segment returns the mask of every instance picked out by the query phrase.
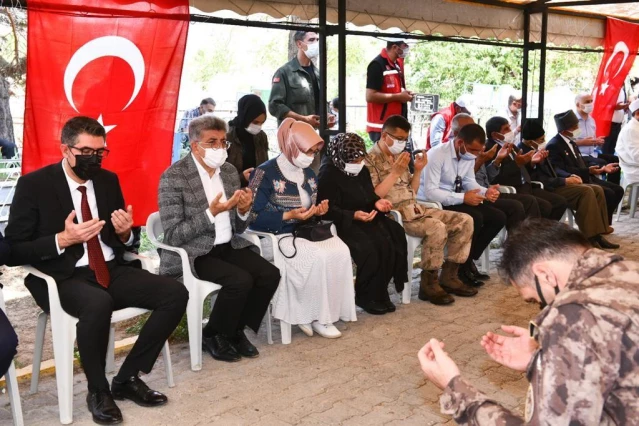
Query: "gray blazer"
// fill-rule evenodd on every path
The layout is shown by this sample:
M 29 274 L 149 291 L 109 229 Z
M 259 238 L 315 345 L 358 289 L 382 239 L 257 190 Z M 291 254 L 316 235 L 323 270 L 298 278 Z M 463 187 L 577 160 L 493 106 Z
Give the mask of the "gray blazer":
M 209 253 L 214 246 L 215 236 L 215 225 L 211 223 L 206 213 L 209 204 L 194 159 L 189 155 L 170 166 L 163 174 L 160 180 L 158 201 L 161 220 L 164 231 L 164 242 L 169 245 L 185 249 L 187 253 L 192 272 L 197 277 L 194 265 L 195 258 Z M 220 174 L 226 197 L 230 198 L 234 192 L 240 188 L 239 172 L 231 165 L 225 162 L 220 169 Z M 178 276 L 183 274 L 180 257 L 177 253 L 161 250 L 160 275 Z M 237 235 L 245 230 L 249 222 L 239 218 L 235 208 L 229 211 L 233 233 L 230 243 L 235 250 L 253 245 Z

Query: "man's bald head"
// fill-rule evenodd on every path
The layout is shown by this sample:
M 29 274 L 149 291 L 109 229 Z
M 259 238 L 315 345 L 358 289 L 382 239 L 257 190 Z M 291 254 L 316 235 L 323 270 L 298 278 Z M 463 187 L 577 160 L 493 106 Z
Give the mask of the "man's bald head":
M 469 124 L 475 124 L 474 120 L 471 115 L 465 113 L 461 113 L 454 116 L 451 126 L 452 126 L 451 130 L 453 134 L 453 136 L 457 136 L 460 130 L 465 126 Z

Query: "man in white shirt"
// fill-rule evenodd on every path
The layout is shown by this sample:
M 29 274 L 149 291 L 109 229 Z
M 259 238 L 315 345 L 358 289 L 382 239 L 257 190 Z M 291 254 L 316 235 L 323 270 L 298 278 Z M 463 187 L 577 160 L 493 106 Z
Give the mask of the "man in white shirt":
M 624 118 L 630 104 L 627 97 L 624 86 L 622 87 L 619 94 L 616 105 L 615 104 L 609 135 L 606 136 L 602 151 L 605 154 L 614 155 L 615 153 L 617 140 L 621 129 Z
M 468 214 L 473 218 L 474 230 L 470 254 L 466 266 L 476 275 L 476 269 L 473 260 L 478 260 L 493 239 L 506 224 L 506 215 L 501 211 L 488 203 L 483 203 L 486 199 L 492 202 L 496 201 L 499 196 L 498 186 L 482 187 L 476 182 L 474 169 L 476 157 L 484 150 L 486 135 L 482 127 L 473 123 L 462 127 L 456 137 L 449 144 L 442 144 L 428 151 L 428 161 L 423 171 L 417 198 L 440 202 L 444 209 Z
M 516 94 L 511 94 L 508 98 L 508 105 L 506 113 L 506 117 L 508 120 L 511 130 L 513 133 L 513 143 L 516 144 L 520 142 L 521 124 L 521 119 L 522 97 L 521 92 Z
M 139 372 L 149 373 L 166 341 L 184 315 L 189 294 L 181 283 L 167 277 L 161 277 L 139 269 L 124 260 L 125 247 L 132 244 L 132 206 L 125 206 L 117 175 L 101 168 L 102 159 L 110 154 L 105 142 L 106 135 L 104 127 L 94 119 L 86 117 L 74 117 L 63 126 L 61 137 L 62 162 L 53 164 L 19 178 L 6 232 L 7 239 L 12 245 L 11 266 L 30 264 L 55 279 L 62 308 L 70 315 L 77 318 L 77 344 L 88 385 L 87 406 L 97 424 L 114 424 L 122 422 L 122 414 L 113 399 L 129 399 L 142 406 L 158 406 L 167 403 L 167 396 L 150 389 L 138 376 Z M 145 308 L 152 311 L 136 342 L 113 381 L 111 388 L 104 374 L 112 311 L 129 307 Z M 49 312 L 47 287 L 43 280 L 30 275 L 24 280 L 39 306 Z
M 212 115 L 206 115 L 192 120 L 189 125 L 189 134 L 191 154 L 171 166 L 161 177 L 159 189 L 159 209 L 164 231 L 164 243 L 186 250 L 192 272 L 201 279 L 213 282 L 222 286 L 214 305 L 208 322 L 203 331 L 203 348 L 215 359 L 228 362 L 240 361 L 241 357 L 252 358 L 259 356 L 259 352 L 243 333 L 246 326 L 257 332 L 280 279 L 279 270 L 259 255 L 252 244 L 238 235 L 246 229 L 253 200 L 252 191 L 248 188 L 240 189 L 239 175 L 236 169 L 226 161 L 228 145 L 226 140 L 227 126 L 223 120 Z M 160 274 L 165 275 L 181 275 L 183 266 L 178 255 L 164 250 L 161 254 Z

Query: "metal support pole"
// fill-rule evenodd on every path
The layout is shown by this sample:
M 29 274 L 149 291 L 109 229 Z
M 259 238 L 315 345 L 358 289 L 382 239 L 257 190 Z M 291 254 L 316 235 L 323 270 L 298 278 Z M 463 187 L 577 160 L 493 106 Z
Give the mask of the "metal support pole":
M 530 14 L 528 10 L 524 10 L 524 35 L 523 58 L 522 69 L 523 67 L 522 76 L 522 99 L 521 120 L 522 126 L 527 116 L 528 84 L 529 73 L 530 33 Z
M 543 123 L 544 113 L 545 82 L 546 70 L 546 61 L 547 43 L 548 21 L 548 12 L 544 11 L 542 14 L 541 39 L 540 56 L 539 85 L 538 117 Z
M 326 44 L 327 40 L 327 24 L 326 20 L 327 14 L 327 4 L 326 0 L 318 0 L 319 12 L 319 26 L 320 48 L 319 62 L 320 84 L 320 97 L 319 101 L 320 109 L 319 113 L 320 117 L 320 136 L 328 143 L 328 135 L 326 134 L 327 122 L 327 55 L 327 48 Z
M 338 0 L 338 76 L 339 116 L 340 117 L 338 130 L 343 133 L 346 132 L 347 113 L 346 108 L 346 0 Z

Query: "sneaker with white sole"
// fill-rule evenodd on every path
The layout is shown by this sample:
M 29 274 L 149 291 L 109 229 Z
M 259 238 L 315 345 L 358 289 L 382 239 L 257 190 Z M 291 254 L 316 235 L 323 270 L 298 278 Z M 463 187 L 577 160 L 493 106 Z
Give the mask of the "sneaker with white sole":
M 313 328 L 311 324 L 299 324 L 298 326 L 307 336 L 312 337 L 313 335 Z
M 342 335 L 340 331 L 332 324 L 321 324 L 317 321 L 312 322 L 312 329 L 318 334 L 323 337 L 332 339 L 341 337 Z

